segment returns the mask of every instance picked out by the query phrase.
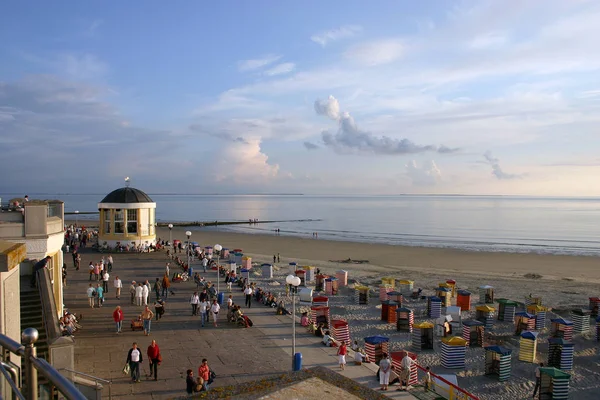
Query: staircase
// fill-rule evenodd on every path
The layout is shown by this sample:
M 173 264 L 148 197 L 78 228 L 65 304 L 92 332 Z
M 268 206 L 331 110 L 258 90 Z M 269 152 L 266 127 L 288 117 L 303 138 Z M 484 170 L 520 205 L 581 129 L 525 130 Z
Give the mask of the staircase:
M 38 330 L 39 336 L 38 340 L 35 344 L 38 358 L 42 358 L 49 362 L 47 337 L 43 319 L 43 314 L 40 296 L 38 289 L 29 287 L 29 280 L 22 277 L 21 281 L 20 296 L 20 305 L 21 331 L 27 328 L 34 328 Z M 48 381 L 42 374 L 38 374 L 38 385 L 45 385 Z M 26 382 L 25 372 L 23 367 L 22 372 L 22 382 Z

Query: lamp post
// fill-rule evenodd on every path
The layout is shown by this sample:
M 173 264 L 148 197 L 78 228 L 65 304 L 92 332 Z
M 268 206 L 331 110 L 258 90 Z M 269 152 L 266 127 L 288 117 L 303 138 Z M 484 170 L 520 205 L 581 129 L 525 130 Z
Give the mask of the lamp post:
M 219 261 L 222 248 L 223 247 L 219 244 L 215 244 L 213 247 L 214 252 L 216 256 L 217 276 L 217 302 L 219 298 L 219 288 L 220 272 Z
M 172 241 L 172 234 L 173 224 L 168 224 L 169 232 L 169 240 L 170 246 L 171 246 L 173 250 L 174 248 Z
M 191 255 L 190 249 L 191 245 L 190 238 L 192 234 L 192 232 L 190 231 L 186 231 L 187 241 L 187 245 L 186 249 L 187 253 L 187 258 L 188 272 L 191 265 L 190 255 Z
M 76 226 L 78 226 L 78 217 L 79 211 L 75 210 L 77 211 L 74 211 L 74 212 L 76 216 Z
M 286 283 L 292 286 L 291 290 L 292 294 L 292 370 L 294 370 L 294 357 L 296 353 L 296 340 L 295 327 L 296 323 L 295 318 L 295 311 L 296 305 L 295 303 L 297 287 L 299 286 L 301 282 L 300 278 L 294 275 L 288 275 L 286 278 Z

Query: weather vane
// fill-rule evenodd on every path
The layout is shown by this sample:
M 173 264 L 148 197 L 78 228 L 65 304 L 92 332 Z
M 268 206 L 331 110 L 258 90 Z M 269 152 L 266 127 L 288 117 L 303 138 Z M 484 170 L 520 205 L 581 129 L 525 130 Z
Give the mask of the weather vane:
M 125 182 L 127 187 L 129 187 L 130 183 L 130 177 L 125 177 Z

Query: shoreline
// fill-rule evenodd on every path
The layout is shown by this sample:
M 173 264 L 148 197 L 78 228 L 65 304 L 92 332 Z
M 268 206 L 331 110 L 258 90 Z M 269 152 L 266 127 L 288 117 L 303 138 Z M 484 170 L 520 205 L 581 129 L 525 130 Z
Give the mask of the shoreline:
M 192 231 L 192 240 L 204 247 L 218 243 L 227 248 L 243 248 L 246 255 L 253 256 L 263 262 L 271 262 L 273 256 L 279 253 L 283 261 L 295 261 L 303 265 L 313 265 L 327 268 L 332 266 L 338 269 L 361 271 L 382 275 L 413 271 L 475 275 L 529 280 L 533 283 L 539 280 L 564 280 L 565 283 L 574 281 L 592 283 L 600 283 L 600 257 L 584 255 L 557 255 L 549 254 L 471 251 L 451 248 L 424 247 L 317 239 L 305 237 L 255 233 L 251 234 L 221 231 L 217 229 L 206 230 L 196 229 Z M 175 226 L 172 231 L 172 239 L 186 240 L 186 228 Z M 355 260 L 369 260 L 369 264 L 349 264 L 329 261 L 333 260 L 345 260 L 349 258 Z M 159 226 L 156 237 L 166 241 L 169 237 L 169 229 Z M 85 220 L 86 225 L 97 226 L 99 221 Z M 536 279 L 527 279 L 526 274 L 542 275 Z

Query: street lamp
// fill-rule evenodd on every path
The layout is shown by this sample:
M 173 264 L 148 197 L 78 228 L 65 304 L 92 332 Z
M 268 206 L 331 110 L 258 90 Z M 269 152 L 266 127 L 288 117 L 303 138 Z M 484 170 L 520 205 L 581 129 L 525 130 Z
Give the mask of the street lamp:
M 77 211 L 74 211 L 74 212 L 76 216 L 76 226 L 78 226 L 78 217 L 79 211 L 75 210 Z
M 219 261 L 222 248 L 223 247 L 219 244 L 215 244 L 213 247 L 214 252 L 216 256 L 217 262 L 216 260 L 217 270 L 217 301 L 219 301 L 219 288 L 220 272 Z
M 189 272 L 189 267 L 191 266 L 191 262 L 190 257 L 191 253 L 190 249 L 191 245 L 190 238 L 192 234 L 192 232 L 190 231 L 186 231 L 187 241 L 187 245 L 186 249 L 187 253 L 187 260 L 188 270 Z
M 294 358 L 296 351 L 296 342 L 295 327 L 296 323 L 295 318 L 295 310 L 296 306 L 295 302 L 297 289 L 301 282 L 301 278 L 291 274 L 286 277 L 286 283 L 292 286 L 291 290 L 292 296 L 292 368 L 294 371 Z
M 169 242 L 173 250 L 174 247 L 172 241 L 172 234 L 173 224 L 168 224 L 169 232 Z

